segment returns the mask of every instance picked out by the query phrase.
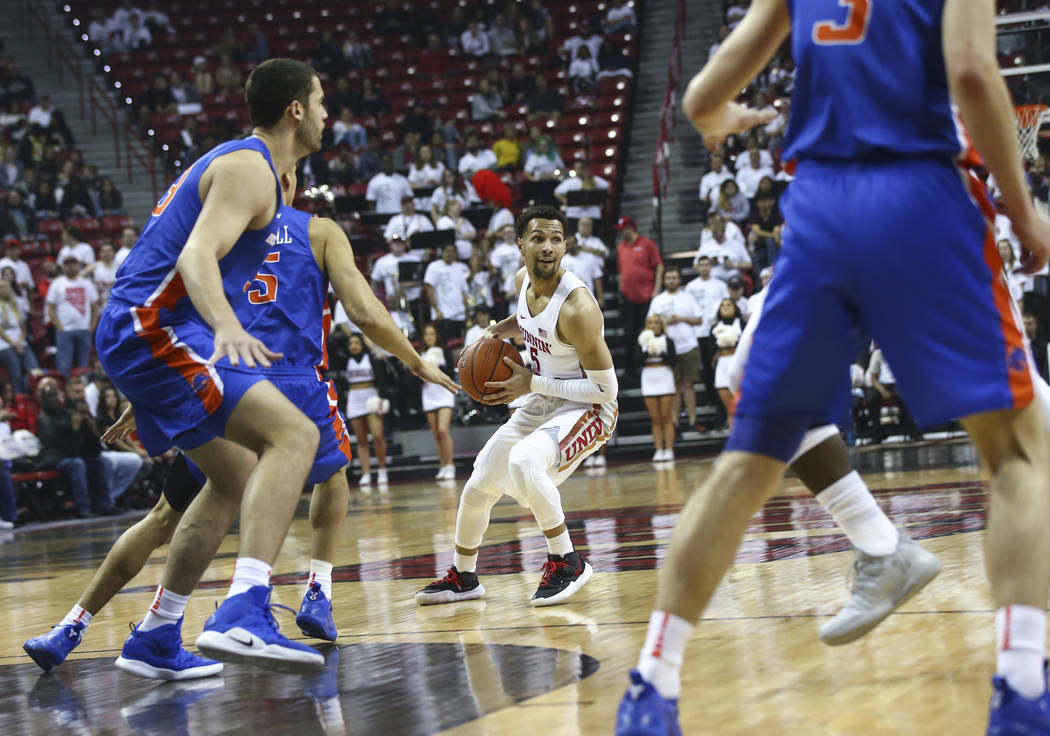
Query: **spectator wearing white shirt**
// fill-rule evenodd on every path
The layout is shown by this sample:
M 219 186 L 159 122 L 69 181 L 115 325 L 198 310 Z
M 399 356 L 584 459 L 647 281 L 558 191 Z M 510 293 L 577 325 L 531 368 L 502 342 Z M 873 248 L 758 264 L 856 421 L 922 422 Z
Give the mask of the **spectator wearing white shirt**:
M 445 210 L 447 202 L 455 198 L 464 210 L 472 204 L 480 201 L 472 185 L 464 180 L 453 169 L 447 168 L 442 173 L 440 185 L 435 189 L 430 198 L 429 207 L 432 218 L 436 220 Z
M 30 267 L 21 257 L 21 244 L 17 239 L 9 238 L 5 244 L 5 248 L 6 254 L 4 258 L 0 258 L 0 271 L 6 267 L 10 267 L 14 271 L 16 283 L 24 289 L 35 290 L 35 285 Z
M 460 35 L 460 45 L 464 55 L 479 57 L 488 55 L 490 51 L 490 42 L 487 34 L 480 30 L 476 21 L 472 21 L 468 22 L 467 29 Z
M 600 19 L 596 18 L 592 18 L 590 27 L 586 37 L 583 35 L 584 31 L 582 29 L 576 34 L 566 40 L 561 49 L 572 59 L 576 57 L 576 53 L 580 46 L 585 45 L 589 47 L 592 58 L 597 58 L 603 39 L 601 32 Z
M 81 264 L 86 265 L 94 262 L 96 258 L 95 253 L 90 244 L 86 242 L 82 234 L 76 228 L 67 225 L 63 228 L 61 236 L 63 245 L 56 258 L 60 267 L 63 263 L 64 259 L 71 256 L 77 259 Z
M 711 203 L 711 211 L 716 212 L 739 226 L 747 223 L 751 211 L 749 199 L 741 193 L 735 180 L 728 179 L 722 183 L 717 196 Z
M 693 265 L 702 254 L 712 257 L 714 276 L 727 281 L 740 273 L 741 269 L 751 269 L 752 262 L 742 231 L 735 223 L 727 222 L 721 214 L 715 213 L 708 218 L 707 226 L 702 232 L 699 249 Z
M 709 207 L 715 200 L 723 182 L 734 177 L 725 165 L 723 156 L 715 153 L 711 158 L 711 169 L 701 178 L 699 190 L 699 199 Z
M 475 249 L 468 260 L 469 273 L 467 278 L 469 290 L 468 299 L 468 305 L 474 307 L 485 306 L 491 309 L 494 305 L 494 301 L 492 289 L 493 281 L 489 266 L 480 250 Z
M 595 298 L 600 308 L 604 309 L 605 305 L 603 289 L 603 272 L 596 262 L 581 251 L 580 244 L 574 236 L 569 236 L 566 242 L 566 251 L 561 263 L 563 268 L 579 277 L 587 288 Z
M 476 172 L 484 169 L 495 170 L 498 165 L 497 157 L 491 149 L 481 147 L 476 133 L 470 133 L 466 138 L 465 145 L 466 151 L 458 161 L 458 170 L 465 179 L 471 180 Z
M 735 179 L 742 193 L 749 199 L 753 198 L 757 192 L 759 182 L 766 177 L 775 178 L 775 173 L 771 167 L 763 163 L 760 149 L 754 149 L 749 152 L 746 161 L 747 165 L 743 165 L 738 161 Z
M 488 225 L 488 229 L 490 233 L 500 232 L 504 230 L 508 225 L 513 227 L 515 223 L 515 217 L 512 211 L 506 206 L 502 206 L 491 216 Z
M 118 269 L 127 257 L 138 238 L 138 232 L 136 228 L 132 226 L 124 226 L 121 232 L 121 246 L 117 251 L 115 255 L 114 262 Z
M 612 0 L 611 6 L 607 12 L 604 20 L 605 32 L 609 34 L 625 32 L 634 30 L 637 25 L 637 19 L 633 8 L 624 0 Z
M 710 333 L 719 303 L 724 299 L 729 298 L 729 291 L 725 282 L 712 276 L 713 261 L 709 256 L 701 255 L 693 263 L 698 275 L 686 285 L 685 290 L 694 299 L 703 318 L 703 322 L 695 328 L 695 334 L 699 344 L 701 359 L 701 373 L 708 401 L 718 409 L 720 425 L 725 423 L 724 409 L 714 388 L 716 348 L 714 339 Z
M 417 263 L 421 260 L 417 254 L 408 252 L 407 243 L 400 239 L 388 241 L 389 253 L 382 256 L 374 262 L 371 272 L 371 279 L 374 287 L 381 288 L 384 293 L 386 303 L 392 314 L 396 311 L 402 312 L 407 311 L 417 315 L 421 294 L 421 287 L 418 281 L 409 280 L 401 281 L 401 263 Z
M 770 151 L 759 146 L 757 138 L 753 135 L 748 137 L 745 146 L 746 150 L 744 154 L 736 158 L 736 168 L 737 172 L 749 168 L 772 168 L 774 162 Z M 759 158 L 757 164 L 752 156 L 752 152 L 757 152 Z
M 410 194 L 403 196 L 400 206 L 400 213 L 392 217 L 387 223 L 384 230 L 384 238 L 388 244 L 397 239 L 409 243 L 412 236 L 420 232 L 434 232 L 434 225 L 426 214 L 416 212 L 414 197 Z
M 492 26 L 487 30 L 490 52 L 502 56 L 510 56 L 516 53 L 517 38 L 513 29 L 509 26 L 505 14 L 499 13 L 493 20 Z
M 152 46 L 152 35 L 149 29 L 143 24 L 141 15 L 137 13 L 130 14 L 130 25 L 124 32 L 122 42 L 125 49 L 129 51 L 145 50 Z
M 516 240 L 516 232 L 513 225 L 506 225 L 499 231 L 500 241 L 489 251 L 489 262 L 498 273 L 498 280 L 502 285 L 509 277 L 513 279 L 517 272 L 520 258 L 520 252 Z
M 570 221 L 586 218 L 597 219 L 601 218 L 601 207 L 597 205 L 582 206 L 576 205 L 568 206 L 568 193 L 572 191 L 589 190 L 608 190 L 609 185 L 608 181 L 600 177 L 592 175 L 585 162 L 577 160 L 573 163 L 573 168 L 569 175 L 555 188 L 554 193 L 559 202 L 565 207 L 566 217 Z
M 16 303 L 10 282 L 0 279 L 0 362 L 6 369 L 11 382 L 19 393 L 27 393 L 27 377 L 30 372 L 38 371 L 39 367 L 32 349 L 26 342 L 25 318 Z
M 394 171 L 393 159 L 390 154 L 384 154 L 382 158 L 383 170 L 371 178 L 366 189 L 366 200 L 374 203 L 374 211 L 381 214 L 399 213 L 401 207 L 403 197 L 412 197 L 412 188 L 407 178 Z
M 465 261 L 472 255 L 477 232 L 473 224 L 466 218 L 462 216 L 462 206 L 458 200 L 452 199 L 446 202 L 444 213 L 438 220 L 435 230 L 453 230 L 455 234 L 455 242 L 458 258 Z
M 658 314 L 663 318 L 668 337 L 674 344 L 676 356 L 673 368 L 676 391 L 671 413 L 673 418 L 678 418 L 683 397 L 690 427 L 696 424 L 696 398 L 694 385 L 701 377 L 701 356 L 694 329 L 703 324 L 704 318 L 694 298 L 683 289 L 680 270 L 675 265 L 667 265 L 663 273 L 663 291 L 652 298 L 647 316 Z
M 552 149 L 548 139 L 544 138 L 539 141 L 537 149 L 528 153 L 523 170 L 525 177 L 530 180 L 548 180 L 556 178 L 558 172 L 565 168 L 564 163 L 559 153 Z
M 457 260 L 457 253 L 455 245 L 447 244 L 443 247 L 441 258 L 433 261 L 426 268 L 423 281 L 431 311 L 431 317 L 444 340 L 461 337 L 464 333 L 469 289 L 467 280 L 468 268 Z
M 95 285 L 99 295 L 99 308 L 103 307 L 108 300 L 109 293 L 116 279 L 117 266 L 115 262 L 115 252 L 113 244 L 108 242 L 102 242 L 99 247 L 99 258 L 94 263 L 90 264 L 81 271 L 80 276 L 91 279 Z
M 47 311 L 55 328 L 56 354 L 56 368 L 68 379 L 71 368 L 87 365 L 91 350 L 92 335 L 98 316 L 97 304 L 98 294 L 93 283 L 79 276 L 80 263 L 75 256 L 69 255 L 61 265 L 64 274 L 50 283 L 46 299 Z
M 581 92 L 592 93 L 596 90 L 599 68 L 596 58 L 591 54 L 590 47 L 582 44 L 577 50 L 576 55 L 570 64 L 568 74 L 570 82 L 577 93 Z
M 489 326 L 491 317 L 489 309 L 487 305 L 481 304 L 474 308 L 472 315 L 473 323 L 466 331 L 463 344 L 464 348 L 479 340 L 484 332 Z
M 578 220 L 576 238 L 581 250 L 580 257 L 588 259 L 594 262 L 599 272 L 604 275 L 606 263 L 609 254 L 609 250 L 602 240 L 593 234 L 594 222 L 589 216 L 583 216 Z
M 408 181 L 413 190 L 417 194 L 416 203 L 417 209 L 426 211 L 429 206 L 433 192 L 419 191 L 436 189 L 441 183 L 446 167 L 441 161 L 435 161 L 433 149 L 430 145 L 421 145 L 415 158 L 409 168 Z

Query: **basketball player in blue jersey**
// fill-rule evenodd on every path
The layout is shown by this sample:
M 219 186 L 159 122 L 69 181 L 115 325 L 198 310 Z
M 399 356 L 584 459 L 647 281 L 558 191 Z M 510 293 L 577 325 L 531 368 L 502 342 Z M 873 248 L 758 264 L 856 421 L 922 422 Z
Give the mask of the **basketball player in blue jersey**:
M 347 238 L 329 221 L 310 221 L 309 215 L 284 206 L 279 213 L 284 225 L 254 279 L 242 285 L 243 297 L 234 301 L 237 316 L 252 335 L 281 351 L 285 357 L 265 371 L 270 380 L 317 424 L 321 439 L 308 482 L 316 484 L 311 502 L 310 519 L 313 532 L 311 569 L 306 592 L 296 622 L 305 634 L 333 641 L 337 635 L 331 608 L 331 569 L 346 513 L 349 493 L 344 469 L 349 459 L 349 439 L 336 405 L 333 386 L 318 375 L 327 368 L 326 340 L 330 325 L 327 295 L 329 276 L 345 308 L 377 343 L 427 376 L 417 355 L 358 273 Z M 153 550 L 169 541 L 180 518 L 205 481 L 203 475 L 180 455 L 166 480 L 164 496 L 149 514 L 120 537 L 67 617 L 49 633 L 25 642 L 24 649 L 46 671 L 61 663 L 78 644 L 93 616 L 141 570 Z M 134 429 L 134 416 L 127 411 L 102 437 L 107 441 L 119 439 Z M 294 190 L 294 175 L 285 177 L 285 201 L 290 203 Z M 457 387 L 442 373 L 430 371 L 450 391 Z M 238 291 L 231 283 L 226 292 Z
M 134 408 L 140 437 L 151 455 L 177 444 L 207 474 L 212 486 L 192 503 L 176 532 L 153 606 L 124 648 L 122 658 L 143 663 L 142 671 L 161 670 L 185 677 L 214 673 L 219 665 L 181 650 L 180 620 L 190 592 L 213 557 L 233 517 L 240 506 L 240 544 L 229 596 L 215 616 L 263 662 L 318 668 L 324 663 L 317 651 L 281 636 L 269 610 L 269 569 L 282 544 L 318 445 L 318 428 L 259 371 L 281 357 L 244 329 L 229 303 L 233 294 L 241 299 L 243 284 L 251 280 L 282 233 L 280 172 L 291 172 L 299 158 L 319 149 L 326 115 L 320 82 L 308 64 L 276 58 L 259 65 L 249 77 L 245 93 L 254 128 L 249 138 L 220 145 L 197 160 L 157 204 L 133 251 L 121 267 L 95 337 L 104 369 Z
M 774 491 L 805 430 L 844 415 L 849 395 L 846 377 L 856 328 L 864 328 L 878 341 L 892 365 L 905 400 L 923 425 L 960 417 L 990 475 L 990 506 L 985 545 L 986 564 L 996 605 L 997 664 L 988 735 L 1050 734 L 1050 701 L 1043 667 L 1050 560 L 1047 432 L 1037 404 L 1023 335 L 1014 318 L 990 227 L 979 205 L 987 196 L 957 162 L 967 143 L 955 121 L 952 102 L 1001 190 L 1014 230 L 1024 247 L 1023 271 L 1036 272 L 1050 256 L 1050 223 L 1035 210 L 1023 178 L 1008 93 L 999 74 L 995 51 L 994 0 L 754 0 L 744 19 L 688 87 L 682 105 L 710 146 L 771 118 L 732 102 L 790 34 L 797 71 L 784 159 L 798 159 L 795 179 L 782 201 L 786 222 L 783 249 L 743 378 L 735 427 L 711 478 L 686 503 L 671 542 L 645 644 L 617 716 L 617 736 L 681 734 L 676 718 L 681 665 L 688 637 L 730 563 L 749 520 Z

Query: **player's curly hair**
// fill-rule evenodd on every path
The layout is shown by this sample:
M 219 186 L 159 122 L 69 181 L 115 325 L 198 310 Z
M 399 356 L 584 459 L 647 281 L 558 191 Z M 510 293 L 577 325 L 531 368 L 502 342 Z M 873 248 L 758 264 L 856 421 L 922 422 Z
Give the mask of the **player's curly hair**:
M 561 223 L 563 234 L 567 235 L 567 221 L 565 216 L 558 208 L 548 205 L 536 205 L 527 208 L 518 216 L 515 223 L 516 235 L 519 238 L 523 238 L 527 227 L 530 221 L 534 219 L 556 220 Z
M 264 62 L 254 68 L 250 74 L 246 83 L 245 94 L 253 127 L 268 128 L 274 126 L 280 121 L 291 102 L 297 100 L 306 108 L 313 85 L 313 79 L 318 75 L 311 66 L 303 62 L 284 58 L 275 58 Z

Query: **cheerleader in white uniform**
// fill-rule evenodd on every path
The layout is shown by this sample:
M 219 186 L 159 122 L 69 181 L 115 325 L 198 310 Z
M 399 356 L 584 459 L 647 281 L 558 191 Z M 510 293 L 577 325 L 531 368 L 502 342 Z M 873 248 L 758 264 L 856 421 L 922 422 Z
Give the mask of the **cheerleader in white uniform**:
M 743 329 L 743 320 L 739 306 L 731 299 L 721 299 L 711 333 L 716 342 L 717 352 L 717 361 L 715 367 L 715 387 L 727 413 L 730 428 L 732 427 L 734 406 L 732 397 L 730 376 L 732 359 Z
M 422 407 L 434 436 L 441 467 L 436 477 L 437 480 L 455 480 L 455 467 L 453 463 L 453 442 L 450 432 L 450 426 L 455 397 L 445 389 L 441 392 L 431 390 L 430 384 L 424 382 L 422 390 Z M 427 324 L 422 332 L 421 353 L 423 359 L 441 367 L 448 375 L 452 376 L 454 367 L 449 351 L 444 346 L 436 329 L 433 324 Z
M 641 392 L 651 419 L 653 440 L 656 450 L 652 459 L 656 463 L 674 460 L 675 431 L 672 405 L 676 387 L 672 366 L 676 356 L 673 342 L 666 336 L 664 318 L 659 314 L 653 313 L 646 318 L 645 328 L 639 335 L 635 364 L 642 364 Z
M 349 339 L 348 346 L 349 358 L 346 371 L 349 386 L 346 410 L 346 417 L 349 421 L 357 439 L 357 449 L 362 473 L 358 484 L 365 489 L 371 484 L 369 442 L 369 433 L 372 439 L 379 468 L 377 482 L 382 487 L 388 484 L 386 465 L 386 448 L 382 415 L 389 410 L 390 402 L 380 396 L 385 383 L 385 372 L 366 348 L 362 336 L 354 332 Z

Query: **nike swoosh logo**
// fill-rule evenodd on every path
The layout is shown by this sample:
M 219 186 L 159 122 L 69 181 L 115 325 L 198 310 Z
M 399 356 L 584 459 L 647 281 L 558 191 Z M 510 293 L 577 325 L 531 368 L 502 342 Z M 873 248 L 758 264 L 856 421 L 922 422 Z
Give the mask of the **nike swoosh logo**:
M 247 641 L 245 641 L 232 634 L 229 634 L 229 638 L 238 643 L 246 647 L 251 648 L 253 647 L 255 642 L 254 637 L 249 635 Z

